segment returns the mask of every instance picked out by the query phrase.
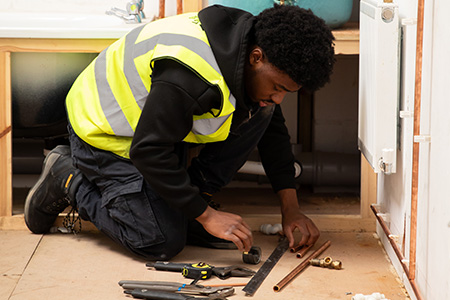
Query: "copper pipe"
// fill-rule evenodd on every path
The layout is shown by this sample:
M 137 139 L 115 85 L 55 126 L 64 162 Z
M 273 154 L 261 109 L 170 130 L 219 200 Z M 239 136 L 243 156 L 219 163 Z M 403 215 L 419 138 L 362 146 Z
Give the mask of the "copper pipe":
M 326 241 L 322 246 L 310 255 L 295 268 L 287 275 L 277 284 L 273 287 L 274 292 L 279 292 L 283 288 L 300 273 L 306 268 L 310 265 L 309 261 L 317 257 L 330 246 L 331 242 L 330 241 Z
M 306 250 L 307 251 L 314 245 L 298 245 L 290 249 L 291 254 L 292 253 L 295 253 L 300 251 L 304 251 L 306 254 Z M 304 253 L 303 254 L 304 256 Z
M 380 217 L 378 212 L 375 206 L 373 205 L 370 206 L 374 214 L 380 225 L 387 237 L 394 251 L 397 256 L 404 271 L 408 278 L 415 295 L 416 295 L 417 300 L 423 300 L 423 299 L 414 279 L 410 279 L 409 273 L 410 273 L 408 267 L 404 261 L 404 258 L 398 246 L 394 240 L 389 228 L 387 226 L 383 219 Z
M 302 249 L 305 245 L 298 245 L 290 249 L 291 254 L 292 253 L 295 253 Z
M 306 254 L 312 247 L 314 245 L 310 245 L 306 246 L 304 248 L 300 249 L 296 255 L 297 258 L 303 258 Z
M 420 144 L 417 142 L 413 142 L 412 180 L 411 203 L 410 239 L 409 271 L 410 269 L 409 278 L 410 280 L 414 280 L 416 271 L 416 253 L 417 221 L 418 194 L 419 168 L 419 154 Z M 423 43 L 424 8 L 424 0 L 418 0 L 417 32 L 416 47 L 416 58 L 415 81 L 414 112 L 414 116 L 413 135 L 416 136 L 420 135 L 420 121 L 421 105 L 422 71 Z
M 177 0 L 177 14 L 182 14 L 183 12 L 183 4 L 182 0 Z
M 221 284 L 211 284 L 207 286 L 214 287 L 229 287 L 227 286 L 236 287 L 245 286 L 248 284 L 246 283 L 225 283 Z
M 165 0 L 160 0 L 159 3 L 159 19 L 161 19 L 165 17 Z

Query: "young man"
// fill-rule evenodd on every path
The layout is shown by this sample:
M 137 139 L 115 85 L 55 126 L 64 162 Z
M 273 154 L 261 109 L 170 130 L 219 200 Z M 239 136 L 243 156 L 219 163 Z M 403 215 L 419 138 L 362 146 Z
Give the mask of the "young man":
M 67 96 L 66 105 L 69 118 L 70 147 L 60 145 L 47 155 L 40 179 L 30 192 L 26 200 L 25 219 L 30 230 L 36 233 L 47 233 L 60 212 L 70 205 L 77 208 L 80 216 L 132 252 L 150 259 L 160 260 L 172 258 L 183 249 L 187 242 L 216 247 L 229 247 L 231 241 L 240 251 L 249 250 L 253 242 L 251 230 L 240 216 L 214 209 L 209 197 L 229 182 L 254 148 L 258 147 L 263 165 L 281 204 L 283 230 L 290 242 L 290 247 L 294 245 L 293 231 L 297 228 L 302 234 L 301 244 L 312 244 L 319 238 L 319 231 L 311 220 L 300 212 L 294 182 L 294 161 L 289 137 L 279 105 L 287 93 L 297 91 L 302 87 L 314 90 L 324 85 L 329 79 L 334 61 L 333 36 L 323 21 L 310 12 L 294 6 L 276 6 L 255 17 L 245 11 L 212 5 L 198 13 L 185 14 L 156 21 L 135 29 L 102 52 L 78 78 Z M 205 145 L 198 157 L 193 160 L 187 170 L 184 159 L 187 145 L 192 143 Z

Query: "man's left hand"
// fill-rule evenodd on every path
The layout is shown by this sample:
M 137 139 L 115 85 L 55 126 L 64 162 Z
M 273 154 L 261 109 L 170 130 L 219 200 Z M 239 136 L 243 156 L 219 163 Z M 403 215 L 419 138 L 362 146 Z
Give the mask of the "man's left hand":
M 282 222 L 284 234 L 288 238 L 289 242 L 289 247 L 294 247 L 294 238 L 293 233 L 296 228 L 299 230 L 302 235 L 301 242 L 297 245 L 313 245 L 318 239 L 320 235 L 320 231 L 316 226 L 313 221 L 306 216 L 300 211 L 298 203 L 297 194 L 295 189 L 285 189 L 279 191 L 278 194 L 281 200 Z

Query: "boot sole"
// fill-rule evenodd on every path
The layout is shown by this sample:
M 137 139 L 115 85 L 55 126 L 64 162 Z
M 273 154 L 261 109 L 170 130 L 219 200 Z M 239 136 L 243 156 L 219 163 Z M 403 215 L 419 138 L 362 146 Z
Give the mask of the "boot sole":
M 29 225 L 28 221 L 30 214 L 30 206 L 31 200 L 36 191 L 41 188 L 44 181 L 46 180 L 50 170 L 52 167 L 58 160 L 62 155 L 70 154 L 70 148 L 67 146 L 58 146 L 48 154 L 44 160 L 43 164 L 44 168 L 37 182 L 29 192 L 25 201 L 24 214 L 24 218 L 27 225 L 31 230 L 30 223 Z

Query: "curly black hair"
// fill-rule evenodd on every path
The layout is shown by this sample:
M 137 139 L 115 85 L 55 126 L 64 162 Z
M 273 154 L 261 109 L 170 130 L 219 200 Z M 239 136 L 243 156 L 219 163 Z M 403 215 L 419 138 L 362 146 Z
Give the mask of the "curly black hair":
M 296 6 L 276 5 L 272 8 L 266 9 L 256 16 L 256 19 L 253 32 L 252 42 L 261 48 L 267 57 L 269 62 L 279 69 L 287 74 L 291 79 L 305 88 L 312 91 L 317 90 L 328 82 L 334 65 L 334 37 L 328 27 L 322 19 L 316 16 L 310 10 L 306 10 Z

